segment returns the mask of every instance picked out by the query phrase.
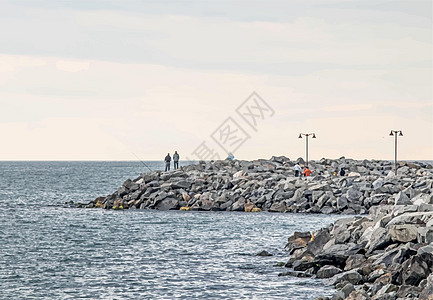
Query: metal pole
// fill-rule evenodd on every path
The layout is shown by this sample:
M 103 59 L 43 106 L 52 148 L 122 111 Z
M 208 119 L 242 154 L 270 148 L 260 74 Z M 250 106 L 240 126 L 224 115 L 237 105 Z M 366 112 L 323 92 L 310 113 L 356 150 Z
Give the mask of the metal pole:
M 307 134 L 306 134 L 306 165 L 308 168 L 308 139 L 309 135 Z
M 395 133 L 395 175 L 397 175 L 397 138 L 398 140 L 397 130 Z

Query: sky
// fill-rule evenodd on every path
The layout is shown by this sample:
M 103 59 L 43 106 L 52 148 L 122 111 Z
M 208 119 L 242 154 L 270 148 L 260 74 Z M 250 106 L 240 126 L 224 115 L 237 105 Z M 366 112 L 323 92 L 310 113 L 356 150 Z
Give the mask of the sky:
M 182 160 L 225 158 L 230 151 L 239 159 L 255 159 L 283 155 L 295 160 L 306 155 L 306 138 L 298 139 L 299 133 L 315 133 L 316 139 L 309 138 L 309 158 L 394 159 L 394 137 L 389 136 L 390 130 L 402 130 L 404 136 L 398 137 L 398 158 L 405 160 L 433 160 L 432 1 L 339 0 L 195 1 L 90 0 L 58 1 L 34 0 L 0 1 L 0 133 L 1 139 L 0 160 L 138 160 L 162 160 L 167 153 L 178 151 Z

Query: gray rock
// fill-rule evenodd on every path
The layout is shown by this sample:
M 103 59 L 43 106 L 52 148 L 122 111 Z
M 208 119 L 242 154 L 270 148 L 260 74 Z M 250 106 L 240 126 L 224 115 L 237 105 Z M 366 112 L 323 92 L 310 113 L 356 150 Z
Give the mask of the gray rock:
M 417 251 L 417 252 L 419 255 L 423 253 L 433 253 L 433 243 L 419 248 Z
M 349 201 L 353 202 L 358 201 L 361 197 L 362 195 L 363 194 L 354 187 L 356 186 L 352 186 L 347 192 L 347 197 Z
M 155 209 L 162 210 L 174 210 L 178 208 L 178 204 L 179 202 L 177 199 L 173 198 L 166 198 L 160 201 L 155 205 Z
M 337 208 L 340 210 L 342 210 L 346 208 L 348 204 L 348 201 L 346 197 L 342 196 L 337 199 Z
M 419 296 L 419 299 L 422 300 L 432 300 L 433 298 L 433 273 L 429 275 L 427 279 L 427 283 L 426 285 L 421 292 Z
M 433 272 L 433 253 L 422 253 L 421 255 L 417 255 L 409 259 L 402 264 L 402 269 L 401 276 L 403 284 L 411 285 L 416 286 L 422 281 L 420 280 L 426 279 L 429 274 Z
M 277 202 L 273 203 L 269 209 L 270 212 L 286 212 L 287 210 L 287 208 L 284 202 Z
M 368 252 L 366 253 L 370 253 L 378 249 L 383 249 L 388 246 L 391 242 L 391 238 L 388 232 L 385 228 L 381 227 L 380 227 L 376 229 L 375 229 L 372 234 L 368 246 Z
M 242 197 L 240 198 L 234 203 L 233 204 L 231 208 L 232 211 L 244 211 L 245 199 Z
M 404 224 L 402 225 L 392 225 L 388 227 L 388 232 L 390 236 L 393 241 L 403 242 L 404 243 L 416 240 L 418 235 L 418 227 L 414 225 L 410 224 Z
M 273 255 L 265 250 L 262 251 L 256 254 L 256 256 L 273 256 Z
M 383 178 L 379 178 L 377 179 L 372 183 L 373 187 L 375 190 L 382 187 L 384 183 L 384 179 Z
M 357 271 L 353 270 L 349 271 L 346 271 L 346 272 L 335 275 L 332 279 L 333 279 L 333 283 L 331 284 L 335 285 L 341 282 L 346 281 L 354 285 L 355 285 L 359 284 L 363 282 L 363 278 Z
M 331 300 L 344 300 L 345 296 L 343 292 L 341 291 L 337 291 L 331 298 Z
M 395 197 L 395 205 L 408 205 L 412 204 L 412 203 L 409 198 L 405 193 L 401 192 L 399 192 Z
M 355 245 L 351 243 L 345 244 L 338 244 L 332 245 L 326 248 L 316 256 L 315 261 L 320 265 L 330 264 L 338 266 L 344 268 L 347 258 L 351 254 L 349 250 Z
M 189 189 L 191 185 L 192 184 L 186 181 L 176 181 L 178 182 L 171 183 L 170 187 L 173 189 Z
M 314 256 L 318 254 L 322 250 L 324 246 L 330 239 L 331 238 L 328 230 L 321 230 L 314 238 L 311 242 L 308 243 L 307 248 L 308 253 L 312 254 Z
M 334 209 L 331 207 L 325 206 L 327 207 L 323 207 L 320 211 L 322 212 L 320 213 L 326 214 L 330 214 L 334 212 Z
M 328 278 L 332 277 L 337 274 L 341 273 L 342 271 L 341 269 L 331 265 L 325 265 L 319 269 L 316 276 L 318 277 L 316 278 Z
M 285 271 L 287 272 L 279 273 L 278 276 L 285 276 L 302 277 L 300 278 L 305 277 L 312 277 L 312 275 L 305 272 L 291 271 Z
M 356 254 L 348 257 L 346 261 L 346 265 L 344 268 L 345 271 L 351 270 L 357 268 L 358 268 L 364 263 L 366 259 L 363 254 Z
M 345 285 L 341 290 L 341 293 L 342 291 L 344 295 L 344 299 L 345 299 L 349 296 L 351 292 L 355 290 L 355 286 L 354 288 L 353 284 L 349 283 Z
M 369 300 L 371 299 L 367 292 L 366 291 L 362 289 L 357 289 L 359 290 L 352 291 L 346 299 L 347 300 Z
M 420 244 L 421 243 L 433 243 L 433 227 L 420 227 L 418 228 L 417 239 Z
M 414 212 L 412 213 L 405 213 L 394 218 L 386 225 L 388 226 L 392 225 L 407 224 L 425 224 L 432 219 L 433 219 L 433 212 Z

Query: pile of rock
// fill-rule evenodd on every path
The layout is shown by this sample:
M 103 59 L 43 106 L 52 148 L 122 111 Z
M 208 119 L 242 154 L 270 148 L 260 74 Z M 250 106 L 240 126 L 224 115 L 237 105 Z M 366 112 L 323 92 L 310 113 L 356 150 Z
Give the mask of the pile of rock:
M 197 164 L 183 167 L 182 170 L 175 170 L 167 172 L 155 171 L 141 176 L 133 180 L 128 179 L 116 192 L 106 197 L 100 197 L 86 204 L 78 203 L 78 207 L 100 207 L 108 209 L 145 208 L 164 210 L 198 210 L 253 211 L 288 212 L 362 214 L 367 212 L 372 206 L 391 204 L 433 204 L 431 191 L 433 183 L 433 170 L 431 165 L 420 163 L 411 163 L 401 162 L 396 176 L 393 171 L 394 165 L 388 161 L 367 160 L 359 161 L 342 158 L 334 160 L 326 159 L 310 162 L 310 169 L 314 172 L 312 177 L 294 177 L 293 167 L 296 163 L 305 164 L 301 158 L 294 162 L 285 157 L 273 157 L 269 160 L 239 161 L 224 160 L 207 162 L 202 161 Z M 333 172 L 346 169 L 346 176 L 335 176 Z
M 308 276 L 315 276 L 319 278 L 326 278 L 339 290 L 331 299 L 373 300 L 384 299 L 433 299 L 433 206 L 425 205 L 385 205 L 371 208 L 368 216 L 359 216 L 340 219 L 330 226 L 313 233 L 307 232 L 301 233 L 297 232 L 290 237 L 286 247 L 291 255 L 286 265 L 292 270 L 281 274 L 303 277 Z M 330 299 L 325 297 L 317 299 Z

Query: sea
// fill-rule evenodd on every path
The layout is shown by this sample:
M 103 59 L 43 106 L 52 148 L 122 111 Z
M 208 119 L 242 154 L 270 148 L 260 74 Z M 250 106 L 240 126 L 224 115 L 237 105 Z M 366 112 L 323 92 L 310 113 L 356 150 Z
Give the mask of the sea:
M 330 224 L 342 216 L 273 213 L 211 212 L 177 211 L 80 209 L 68 206 L 66 202 L 87 202 L 99 196 L 111 194 L 128 178 L 134 179 L 140 174 L 148 171 L 144 164 L 153 170 L 163 169 L 163 162 L 105 161 L 30 161 L 10 162 L 2 161 L 0 165 L 0 299 L 313 299 L 319 296 L 330 296 L 335 292 L 327 281 L 278 275 L 288 269 L 276 266 L 289 260 L 284 248 L 288 237 L 296 231 L 314 231 Z M 274 255 L 265 257 L 255 255 L 263 249 Z

